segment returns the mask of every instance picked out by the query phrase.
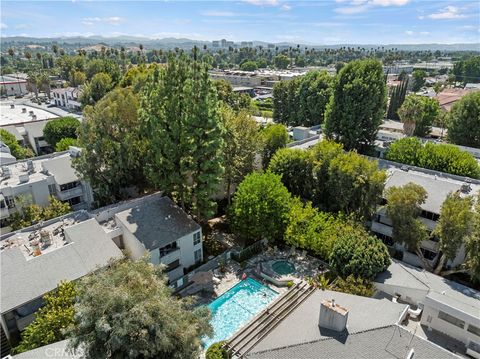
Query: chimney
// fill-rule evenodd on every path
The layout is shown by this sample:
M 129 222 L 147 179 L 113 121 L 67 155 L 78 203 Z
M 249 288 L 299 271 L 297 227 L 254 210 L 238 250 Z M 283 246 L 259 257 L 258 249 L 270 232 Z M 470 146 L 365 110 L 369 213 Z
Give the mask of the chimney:
M 333 298 L 331 301 L 325 300 L 321 302 L 320 308 L 319 323 L 319 327 L 332 330 L 339 332 L 346 330 L 347 326 L 348 314 L 348 310 L 345 308 L 337 304 Z

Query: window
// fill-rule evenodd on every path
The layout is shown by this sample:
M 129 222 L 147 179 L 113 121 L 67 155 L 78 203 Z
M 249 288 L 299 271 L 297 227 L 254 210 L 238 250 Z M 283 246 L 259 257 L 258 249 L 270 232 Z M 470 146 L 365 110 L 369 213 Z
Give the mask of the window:
M 195 234 L 194 232 L 193 239 L 193 244 L 196 245 L 200 243 L 201 241 L 201 237 L 200 232 L 196 232 Z
M 420 215 L 421 217 L 434 221 L 438 221 L 439 217 L 439 214 L 433 213 L 428 211 L 422 210 L 421 214 Z
M 161 258 L 174 251 L 178 248 L 177 246 L 177 242 L 173 242 L 159 249 L 160 254 L 160 258 Z
M 394 245 L 394 241 L 393 238 L 387 235 L 381 233 L 375 232 L 374 233 L 378 238 L 382 240 L 382 242 L 388 246 L 392 247 Z
M 420 248 L 421 251 L 424 258 L 428 260 L 433 260 L 437 255 L 437 253 L 431 251 L 423 248 Z
M 194 255 L 195 263 L 198 263 L 202 261 L 202 250 L 200 249 L 194 251 Z
M 5 196 L 5 202 L 8 208 L 14 208 L 15 206 L 15 198 L 12 196 Z
M 438 318 L 450 323 L 458 327 L 463 329 L 465 326 L 465 322 L 448 314 L 444 312 L 440 311 L 438 315 Z
M 79 182 L 77 181 L 73 181 L 75 182 L 72 182 L 60 185 L 60 191 L 64 191 L 75 188 L 79 185 Z
M 57 191 L 56 189 L 56 185 L 55 184 L 51 184 L 49 185 L 48 186 L 48 187 L 50 195 L 56 195 Z
M 472 333 L 480 337 L 480 328 L 470 324 L 471 325 L 469 325 L 467 330 Z
M 167 265 L 166 271 L 169 272 L 179 267 L 180 266 L 180 262 L 179 259 L 176 260 Z
M 74 197 L 69 199 L 65 201 L 64 200 L 64 204 L 66 202 L 67 203 L 71 206 L 77 205 L 78 204 L 82 202 L 81 197 Z

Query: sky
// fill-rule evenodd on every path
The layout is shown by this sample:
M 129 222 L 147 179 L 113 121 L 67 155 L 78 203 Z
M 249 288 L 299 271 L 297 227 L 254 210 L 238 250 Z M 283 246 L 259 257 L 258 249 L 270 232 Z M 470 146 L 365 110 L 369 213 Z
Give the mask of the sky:
M 224 38 L 233 41 L 243 41 L 288 42 L 306 44 L 408 44 L 431 43 L 480 43 L 480 2 L 476 0 L 336 0 L 310 1 L 262 0 L 212 1 L 84 1 L 80 0 L 62 1 L 15 1 L 1 0 L 1 36 L 21 36 L 44 37 L 101 35 L 107 37 L 124 35 L 157 38 L 170 37 L 212 41 Z

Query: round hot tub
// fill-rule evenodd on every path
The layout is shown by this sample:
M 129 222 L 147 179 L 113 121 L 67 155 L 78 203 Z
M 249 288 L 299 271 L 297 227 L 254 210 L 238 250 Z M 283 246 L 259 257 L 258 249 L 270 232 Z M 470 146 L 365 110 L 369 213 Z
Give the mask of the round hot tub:
M 283 260 L 278 260 L 271 264 L 271 267 L 274 272 L 280 275 L 287 275 L 293 273 L 295 270 L 295 266 L 291 263 L 289 261 Z

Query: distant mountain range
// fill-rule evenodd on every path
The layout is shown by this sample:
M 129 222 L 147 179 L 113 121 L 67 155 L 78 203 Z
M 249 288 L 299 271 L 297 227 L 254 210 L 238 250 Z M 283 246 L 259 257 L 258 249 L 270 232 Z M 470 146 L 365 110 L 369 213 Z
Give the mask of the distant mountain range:
M 79 36 L 73 37 L 61 37 L 41 38 L 16 36 L 14 37 L 1 37 L 1 47 L 3 48 L 15 45 L 45 45 L 55 43 L 60 45 L 73 47 L 78 46 L 86 46 L 100 44 L 117 47 L 122 46 L 137 46 L 142 43 L 145 48 L 171 48 L 175 47 L 186 48 L 190 48 L 195 45 L 200 47 L 204 45 L 211 47 L 212 41 L 204 41 L 181 38 L 169 38 L 155 39 L 143 37 L 127 36 L 109 37 L 97 36 L 83 37 Z M 301 44 L 285 42 L 273 44 L 279 47 L 295 47 L 299 44 L 301 48 L 320 48 L 359 47 L 368 49 L 374 47 L 383 47 L 387 49 L 396 48 L 400 50 L 463 51 L 480 51 L 480 43 L 436 44 L 438 43 L 420 44 L 347 44 L 325 45 Z M 267 47 L 269 43 L 260 41 L 252 41 L 254 46 L 262 46 Z

